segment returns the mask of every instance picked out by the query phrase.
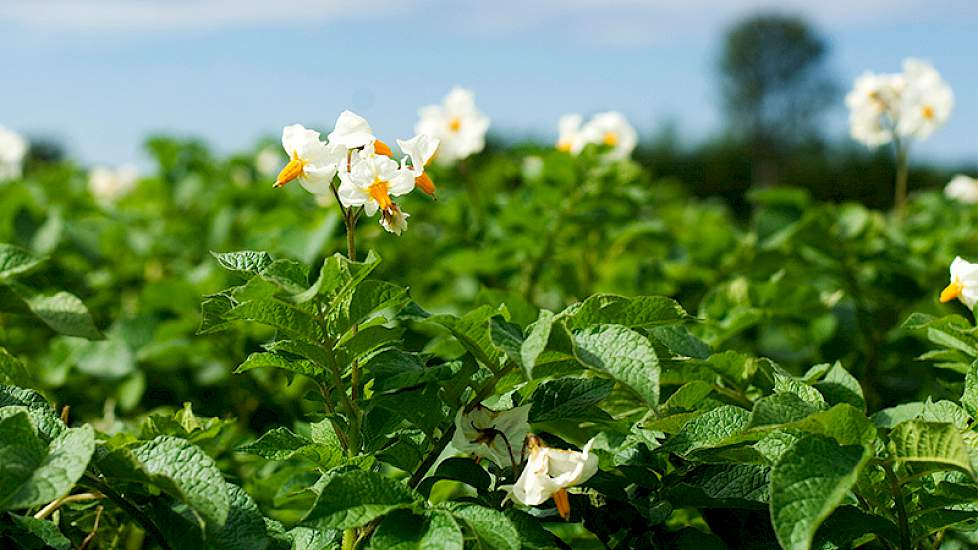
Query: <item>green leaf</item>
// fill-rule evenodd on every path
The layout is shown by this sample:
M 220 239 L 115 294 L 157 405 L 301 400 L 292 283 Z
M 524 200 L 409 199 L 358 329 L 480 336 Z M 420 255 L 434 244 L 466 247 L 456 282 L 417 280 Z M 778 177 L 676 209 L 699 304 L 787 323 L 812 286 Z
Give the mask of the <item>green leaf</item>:
M 482 306 L 471 311 L 461 318 L 450 315 L 437 315 L 429 317 L 426 322 L 440 325 L 448 329 L 458 342 L 481 363 L 494 371 L 499 369 L 505 356 L 503 352 L 495 346 L 492 339 L 490 321 L 492 317 L 500 314 L 499 310 L 489 306 Z
M 256 441 L 238 448 L 237 451 L 257 455 L 269 460 L 282 461 L 297 457 L 312 461 L 324 469 L 336 467 L 345 463 L 344 454 L 340 448 L 320 444 L 298 435 L 283 427 L 279 427 L 266 432 Z
M 555 420 L 584 420 L 595 417 L 595 405 L 610 394 L 614 386 L 612 381 L 606 379 L 594 378 L 587 379 L 579 378 L 563 378 L 544 382 L 533 393 L 530 398 L 531 407 L 528 418 L 532 422 L 545 422 Z
M 865 409 L 865 401 L 860 383 L 837 361 L 828 371 L 822 380 L 813 385 L 823 396 L 830 405 L 842 403 L 847 403 L 861 409 Z
M 934 402 L 929 401 L 907 403 L 879 411 L 871 417 L 872 422 L 881 428 L 891 428 L 908 420 L 916 419 L 929 422 L 950 423 L 964 430 L 969 424 L 968 414 L 956 404 L 950 401 L 945 400 Z
M 371 538 L 367 549 L 372 550 L 426 550 L 430 549 L 447 550 L 462 550 L 464 541 L 460 527 L 449 513 L 439 510 L 432 510 L 424 516 L 418 516 L 408 511 L 398 510 L 385 517 Z
M 978 419 L 978 361 L 974 361 L 965 376 L 964 390 L 961 399 L 961 404 L 973 419 Z
M 477 542 L 477 547 L 489 550 L 520 550 L 520 535 L 507 516 L 500 511 L 473 504 L 463 504 L 454 502 L 449 504 L 448 508 L 459 523 L 463 524 L 468 532 L 474 536 Z
M 449 363 L 433 366 L 425 366 L 417 355 L 405 352 L 398 349 L 387 349 L 370 358 L 363 366 L 372 373 L 374 380 L 373 391 L 380 393 L 388 392 L 421 385 L 432 381 L 447 380 L 457 373 L 460 366 L 458 363 Z
M 0 412 L 4 407 L 9 407 L 13 410 L 22 410 L 27 413 L 31 421 L 44 441 L 48 442 L 62 433 L 66 428 L 64 424 L 55 413 L 53 408 L 42 395 L 35 391 L 21 388 L 14 386 L 0 385 Z
M 360 328 L 357 333 L 340 343 L 338 347 L 348 359 L 359 358 L 380 348 L 392 345 L 399 341 L 404 331 L 401 327 L 390 328 L 379 324 Z
M 185 440 L 170 436 L 159 436 L 133 449 L 132 454 L 152 482 L 175 498 L 187 504 L 205 520 L 209 526 L 224 526 L 229 513 L 230 504 L 223 477 L 215 462 L 200 448 Z
M 955 315 L 938 318 L 923 314 L 915 313 L 908 318 L 903 327 L 911 331 L 924 332 L 930 341 L 941 346 L 960 351 L 973 358 L 978 357 L 978 328 L 974 327 L 966 318 Z
M 312 362 L 304 359 L 291 360 L 275 353 L 257 352 L 249 355 L 244 362 L 235 369 L 234 373 L 242 373 L 251 370 L 261 368 L 277 368 L 304 375 L 309 376 L 314 378 L 322 373 L 323 369 Z
M 231 326 L 231 323 L 225 319 L 226 314 L 232 309 L 234 305 L 231 299 L 227 296 L 220 294 L 215 294 L 207 297 L 201 304 L 201 322 L 199 327 L 197 333 L 201 335 L 214 333 L 222 331 Z
M 262 550 L 268 547 L 272 540 L 268 535 L 264 517 L 253 499 L 249 496 L 245 490 L 231 483 L 225 483 L 225 490 L 227 494 L 229 505 L 229 510 L 225 524 L 221 527 L 210 529 L 208 533 L 209 546 L 215 550 Z
M 20 548 L 26 550 L 41 549 L 68 550 L 72 548 L 70 540 L 61 533 L 55 523 L 46 520 L 36 519 L 31 516 L 21 516 L 11 514 L 9 517 L 16 527 L 6 534 L 15 540 Z
M 305 291 L 292 297 L 294 302 L 303 303 L 319 296 L 324 296 L 328 297 L 351 293 L 380 263 L 381 259 L 371 250 L 363 262 L 353 262 L 341 254 L 337 253 L 325 259 L 315 282 Z
M 395 510 L 419 510 L 423 502 L 422 497 L 402 483 L 388 478 L 376 472 L 358 471 L 349 471 L 332 476 L 326 482 L 315 504 L 303 519 L 303 525 L 325 528 L 345 529 L 362 526 Z
M 968 451 L 958 429 L 953 424 L 928 422 L 917 420 L 910 420 L 896 426 L 890 433 L 890 450 L 895 461 L 927 469 L 957 469 L 974 476 Z
M 91 426 L 66 430 L 59 435 L 47 446 L 37 437 L 27 415 L 22 412 L 0 419 L 0 487 L 0 510 L 10 510 L 27 508 L 52 501 L 68 493 L 86 469 L 94 451 L 94 432 Z
M 781 545 L 788 550 L 806 550 L 810 547 L 815 534 L 821 524 L 842 502 L 857 480 L 860 472 L 871 457 L 871 452 L 863 446 L 841 446 L 832 439 L 817 435 L 806 435 L 794 443 L 780 458 L 771 470 L 770 508 L 773 527 Z
M 320 326 L 315 318 L 308 313 L 296 307 L 272 298 L 264 298 L 245 302 L 234 307 L 225 315 L 229 319 L 248 320 L 268 325 L 277 329 L 291 337 L 317 343 L 322 340 L 323 334 Z
M 663 445 L 659 450 L 685 455 L 697 450 L 709 448 L 721 443 L 727 438 L 740 432 L 747 427 L 750 415 L 748 411 L 732 405 L 723 405 L 687 421 L 678 432 Z
M 574 335 L 574 353 L 580 363 L 587 367 L 609 375 L 633 391 L 645 401 L 647 405 L 654 408 L 658 405 L 660 367 L 658 359 L 652 346 L 646 337 L 623 326 L 613 325 L 601 325 L 577 331 Z
M 431 489 L 438 480 L 452 480 L 461 482 L 471 486 L 480 492 L 487 491 L 491 483 L 491 479 L 489 473 L 472 459 L 456 457 L 449 457 L 439 463 L 435 472 L 424 479 L 417 489 L 419 493 L 426 496 L 430 495 Z
M 713 391 L 713 386 L 705 381 L 695 380 L 682 386 L 669 396 L 663 406 L 663 410 L 670 414 L 695 410 L 701 406 L 703 402 Z
M 553 313 L 547 310 L 540 310 L 538 319 L 527 327 L 527 333 L 520 350 L 521 358 L 525 376 L 528 380 L 532 379 L 532 371 L 540 355 L 546 348 L 555 317 Z
M 332 334 L 343 334 L 354 325 L 363 321 L 376 312 L 389 308 L 397 309 L 406 304 L 409 299 L 406 289 L 398 285 L 383 281 L 367 280 L 362 282 L 349 292 L 341 294 L 331 301 L 327 313 L 327 326 Z
M 875 534 L 889 541 L 895 548 L 900 543 L 898 527 L 892 522 L 880 516 L 867 513 L 854 506 L 846 505 L 838 507 L 818 530 L 812 547 L 826 550 L 831 549 L 853 548 L 853 542 L 868 534 Z
M 770 468 L 752 464 L 712 464 L 698 467 L 681 478 L 677 484 L 668 489 L 668 498 L 674 505 L 704 508 L 763 508 L 768 501 Z
M 264 269 L 274 262 L 268 252 L 244 250 L 245 251 L 229 252 L 225 253 L 211 252 L 221 266 L 229 270 L 253 275 L 257 275 Z
M 619 325 L 631 328 L 649 328 L 681 322 L 691 317 L 678 303 L 669 298 L 658 296 L 627 297 L 608 294 L 597 294 L 588 298 L 583 302 L 570 307 L 560 314 L 570 330 L 586 328 L 594 325 L 609 324 Z
M 751 418 L 749 424 L 750 428 L 773 424 L 784 424 L 800 420 L 819 410 L 816 406 L 804 400 L 794 393 L 776 393 L 757 400 L 751 413 Z
M 0 282 L 28 272 L 40 265 L 44 260 L 34 256 L 29 252 L 21 248 L 8 244 L 0 243 Z
M 23 386 L 30 386 L 33 378 L 30 372 L 24 364 L 5 349 L 0 346 L 0 384 L 5 384 Z
M 260 270 L 259 274 L 261 278 L 274 284 L 286 292 L 293 294 L 297 294 L 306 290 L 308 283 L 308 269 L 306 265 L 296 261 L 287 259 L 275 260 Z
M 80 337 L 92 340 L 97 340 L 105 338 L 95 325 L 89 312 L 80 299 L 69 293 L 62 291 L 49 296 L 36 294 L 25 299 L 32 312 L 53 330 L 61 334 Z

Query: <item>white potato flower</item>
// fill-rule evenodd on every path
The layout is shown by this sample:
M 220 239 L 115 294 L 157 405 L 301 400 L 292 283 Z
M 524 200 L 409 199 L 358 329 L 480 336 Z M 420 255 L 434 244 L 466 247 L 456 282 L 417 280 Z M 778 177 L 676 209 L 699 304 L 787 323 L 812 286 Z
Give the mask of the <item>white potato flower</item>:
M 521 475 L 511 489 L 511 496 L 517 503 L 528 506 L 540 505 L 549 498 L 553 498 L 560 514 L 565 519 L 569 518 L 570 508 L 566 489 L 584 483 L 598 471 L 598 457 L 590 452 L 594 443 L 593 439 L 589 441 L 580 452 L 546 447 L 536 437 L 531 437 L 529 444 L 529 458 Z
M 89 191 L 97 201 L 104 204 L 115 202 L 132 191 L 135 187 L 139 177 L 138 171 L 135 166 L 128 164 L 115 169 L 101 166 L 93 168 L 89 173 L 88 186 Z
M 905 87 L 901 95 L 901 104 L 897 130 L 901 135 L 924 139 L 947 121 L 953 108 L 954 98 L 951 88 L 941 77 L 933 66 L 921 60 L 911 58 L 904 61 L 904 73 Z
M 523 460 L 525 439 L 529 431 L 528 418 L 529 404 L 502 411 L 494 411 L 481 405 L 466 413 L 460 410 L 455 419 L 456 428 L 453 437 L 452 444 L 458 451 L 489 459 L 498 466 L 503 467 L 511 466 L 515 469 Z
M 411 169 L 415 176 L 415 182 L 418 188 L 430 196 L 434 196 L 436 191 L 435 185 L 424 169 L 434 156 L 438 149 L 440 141 L 424 134 L 420 134 L 408 140 L 397 140 L 398 145 L 402 152 L 409 156 L 411 163 Z
M 558 122 L 558 134 L 557 148 L 575 155 L 579 154 L 586 146 L 593 144 L 611 148 L 603 157 L 608 160 L 621 160 L 629 157 L 637 144 L 637 132 L 621 113 L 612 111 L 595 114 L 588 122 L 582 125 L 583 118 L 578 114 L 569 114 L 562 116 Z
M 853 88 L 845 98 L 849 111 L 850 132 L 853 138 L 871 147 L 877 147 L 891 142 L 898 138 L 926 139 L 935 130 L 946 122 L 953 107 L 954 99 L 952 90 L 932 65 L 917 59 L 909 58 L 904 61 L 902 74 L 878 74 L 867 72 L 856 78 Z
M 944 194 L 947 198 L 968 204 L 978 204 L 978 179 L 962 174 L 958 174 L 948 183 L 944 189 Z
M 330 193 L 330 184 L 338 169 L 338 164 L 346 158 L 347 148 L 341 145 L 328 144 L 321 141 L 319 132 L 307 129 L 298 123 L 283 128 L 282 144 L 290 160 L 279 174 L 274 185 L 279 188 L 296 178 L 305 190 L 316 195 Z
M 940 302 L 945 303 L 957 298 L 969 308 L 973 309 L 975 304 L 978 300 L 978 264 L 968 262 L 960 257 L 956 257 L 950 266 L 950 284 L 941 291 Z
M 586 142 L 600 144 L 611 147 L 610 151 L 605 155 L 607 159 L 618 160 L 627 158 L 637 145 L 637 132 L 620 112 L 611 112 L 597 113 L 581 130 Z
M 348 149 L 354 149 L 362 147 L 374 142 L 375 140 L 372 130 L 366 119 L 348 110 L 344 110 L 339 116 L 334 126 L 334 131 L 327 136 L 330 144 L 337 144 L 342 145 Z
M 558 150 L 570 153 L 575 155 L 579 154 L 586 144 L 581 129 L 583 119 L 581 115 L 576 113 L 563 115 L 558 122 L 558 138 L 556 146 Z
M 439 105 L 429 105 L 419 110 L 419 120 L 415 128 L 415 133 L 429 136 L 440 141 L 436 159 L 439 163 L 450 164 L 483 150 L 485 146 L 485 136 L 490 124 L 489 118 L 477 109 L 472 91 L 455 86 Z
M 856 79 L 853 90 L 847 94 L 845 101 L 850 110 L 849 119 L 851 137 L 870 147 L 876 147 L 893 141 L 895 125 L 898 121 L 902 90 L 905 86 L 903 76 L 898 74 L 880 74 L 865 72 Z
M 399 235 L 406 227 L 408 214 L 401 212 L 398 206 L 393 202 L 392 197 L 404 195 L 412 191 L 415 186 L 415 172 L 387 156 L 376 153 L 371 142 L 362 149 L 352 153 L 347 170 L 340 170 L 339 174 L 341 182 L 338 191 L 338 196 L 342 205 L 347 208 L 363 206 L 365 214 L 372 216 L 379 211 L 381 212 L 381 224 L 386 230 Z
M 0 126 L 0 182 L 20 178 L 22 174 L 22 168 L 23 160 L 28 150 L 28 144 L 26 140 L 15 132 Z

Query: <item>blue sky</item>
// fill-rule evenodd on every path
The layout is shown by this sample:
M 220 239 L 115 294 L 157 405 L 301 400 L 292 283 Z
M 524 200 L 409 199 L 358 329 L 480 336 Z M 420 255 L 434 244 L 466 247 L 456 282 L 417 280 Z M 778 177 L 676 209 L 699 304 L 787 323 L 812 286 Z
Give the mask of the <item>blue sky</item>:
M 432 0 L 1 0 L 0 5 L 0 49 L 3 53 L 0 124 L 25 133 L 59 139 L 83 162 L 117 164 L 142 160 L 142 140 L 153 131 L 200 137 L 222 152 L 242 151 L 263 136 L 278 135 L 282 126 L 298 122 L 327 132 L 339 111 L 349 108 L 367 117 L 379 135 L 404 137 L 412 131 L 418 106 L 438 101 L 454 83 L 474 89 L 481 109 L 493 118 L 493 130 L 509 135 L 553 139 L 557 117 L 566 112 L 623 111 L 645 135 L 672 121 L 687 142 L 701 139 L 722 127 L 714 67 L 723 30 L 738 18 L 770 7 L 808 17 L 831 42 L 829 64 L 844 88 L 863 70 L 898 71 L 904 56 L 930 59 L 954 89 L 957 101 L 949 123 L 916 149 L 916 157 L 944 161 L 978 163 L 978 3 L 973 0 L 781 0 L 775 4 L 750 0 L 498 0 L 491 2 Z M 835 135 L 845 134 L 845 111 L 840 97 L 828 130 Z

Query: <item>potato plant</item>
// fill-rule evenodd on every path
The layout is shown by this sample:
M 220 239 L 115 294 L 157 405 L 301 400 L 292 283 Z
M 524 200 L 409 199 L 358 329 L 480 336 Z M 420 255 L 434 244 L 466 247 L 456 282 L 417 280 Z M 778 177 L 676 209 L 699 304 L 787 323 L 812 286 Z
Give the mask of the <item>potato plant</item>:
M 320 549 L 325 548 L 965 548 L 978 544 L 978 328 L 964 306 L 937 303 L 952 258 L 975 253 L 977 211 L 931 192 L 912 196 L 899 213 L 878 212 L 853 204 L 814 203 L 801 189 L 777 188 L 754 192 L 750 219 L 738 219 L 720 202 L 692 199 L 674 182 L 656 180 L 641 166 L 589 145 L 576 154 L 531 146 L 494 148 L 453 165 L 424 167 L 437 189 L 437 202 L 413 193 L 396 199 L 413 216 L 400 238 L 384 233 L 398 212 L 380 207 L 378 224 L 339 196 L 316 202 L 294 186 L 276 190 L 251 155 L 217 159 L 198 143 L 155 139 L 149 143 L 159 168 L 114 203 L 95 201 L 85 187 L 86 172 L 68 163 L 38 166 L 0 192 L 0 415 L 0 546 L 18 548 Z

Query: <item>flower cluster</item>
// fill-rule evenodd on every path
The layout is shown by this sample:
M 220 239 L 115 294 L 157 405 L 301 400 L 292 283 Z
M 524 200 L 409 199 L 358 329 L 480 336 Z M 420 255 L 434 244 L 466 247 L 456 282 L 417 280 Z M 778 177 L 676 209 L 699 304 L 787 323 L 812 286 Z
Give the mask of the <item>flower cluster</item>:
M 947 198 L 966 204 L 978 204 L 978 179 L 962 174 L 958 174 L 945 186 L 944 193 Z
M 857 78 L 852 89 L 845 100 L 850 110 L 850 132 L 852 137 L 870 147 L 884 145 L 895 140 L 908 138 L 925 139 L 935 130 L 946 122 L 953 107 L 954 99 L 952 90 L 932 65 L 920 60 L 911 58 L 903 62 L 904 72 L 897 74 L 878 74 L 867 72 Z
M 582 484 L 592 477 L 598 470 L 598 459 L 591 451 L 593 440 L 589 441 L 581 452 L 548 447 L 536 436 L 529 435 L 528 415 L 530 407 L 525 405 L 502 411 L 495 411 L 479 405 L 467 412 L 458 411 L 452 443 L 456 450 L 482 458 L 486 458 L 502 468 L 511 467 L 515 475 L 520 465 L 525 465 L 514 485 L 504 487 L 515 502 L 525 506 L 537 506 L 553 498 L 561 517 L 568 519 L 570 514 L 569 500 L 566 489 Z
M 576 114 L 568 114 L 561 117 L 558 123 L 558 140 L 556 146 L 559 150 L 565 151 L 575 155 L 579 154 L 586 146 L 592 144 L 611 148 L 604 156 L 609 160 L 627 159 L 637 145 L 637 132 L 621 113 L 611 111 L 596 114 L 584 125 L 582 115 Z
M 441 142 L 436 160 L 440 164 L 451 164 L 468 157 L 483 150 L 485 146 L 485 136 L 490 124 L 489 118 L 478 110 L 475 104 L 474 95 L 471 91 L 456 86 L 449 92 L 440 105 L 431 105 L 420 108 L 419 119 L 415 127 L 415 133 L 432 137 Z
M 0 127 L 0 182 L 19 178 L 22 173 L 22 163 L 28 149 L 28 145 L 25 139 L 18 134 L 1 126 Z
M 274 185 L 280 187 L 296 179 L 303 188 L 317 196 L 333 193 L 345 209 L 360 208 L 369 216 L 381 212 L 380 224 L 388 231 L 399 235 L 407 226 L 408 214 L 402 211 L 392 198 L 412 192 L 416 185 L 430 195 L 434 195 L 434 185 L 424 172 L 424 167 L 438 149 L 440 141 L 425 135 L 418 135 L 408 141 L 396 141 L 406 156 L 398 162 L 387 144 L 375 137 L 366 119 L 350 111 L 345 111 L 339 115 L 333 131 L 328 134 L 326 143 L 320 140 L 320 133 L 297 124 L 284 128 L 281 142 L 290 161 L 279 173 Z M 338 175 L 340 182 L 337 188 L 334 180 Z

